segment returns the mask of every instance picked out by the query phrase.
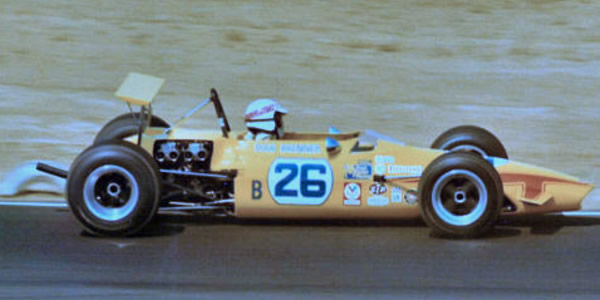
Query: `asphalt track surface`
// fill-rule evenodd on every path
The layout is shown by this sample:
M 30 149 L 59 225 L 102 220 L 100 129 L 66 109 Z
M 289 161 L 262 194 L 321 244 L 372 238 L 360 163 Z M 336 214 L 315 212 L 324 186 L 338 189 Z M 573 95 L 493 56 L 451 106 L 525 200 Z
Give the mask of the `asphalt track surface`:
M 490 236 L 480 240 L 448 240 L 431 237 L 428 229 L 420 221 L 400 222 L 348 221 L 325 222 L 245 221 L 197 216 L 162 215 L 143 232 L 136 236 L 127 238 L 97 238 L 84 234 L 66 208 L 2 207 L 0 211 L 0 230 L 2 237 L 0 248 L 0 299 L 102 299 L 253 298 L 314 299 L 418 298 L 471 299 L 592 298 L 600 294 L 598 259 L 600 255 L 600 219 L 567 217 L 555 215 L 503 220 Z

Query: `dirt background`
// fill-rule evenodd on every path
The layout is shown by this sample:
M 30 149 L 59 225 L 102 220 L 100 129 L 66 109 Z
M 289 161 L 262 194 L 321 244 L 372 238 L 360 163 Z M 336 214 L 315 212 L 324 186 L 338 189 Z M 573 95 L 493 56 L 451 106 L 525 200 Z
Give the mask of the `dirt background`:
M 2 0 L 0 11 L 0 178 L 24 160 L 49 159 L 68 164 L 89 144 L 100 127 L 111 118 L 126 111 L 126 106 L 112 95 L 128 72 L 135 71 L 166 78 L 167 82 L 155 100 L 154 112 L 171 122 L 205 97 L 212 86 L 219 90 L 234 129 L 243 129 L 242 115 L 246 105 L 256 97 L 275 97 L 292 112 L 285 120 L 287 129 L 297 131 L 324 131 L 330 125 L 346 130 L 371 128 L 417 146 L 429 146 L 438 134 L 451 127 L 463 124 L 475 124 L 491 130 L 503 141 L 511 158 L 563 171 L 600 185 L 599 129 L 600 1 L 544 1 L 540 0 L 496 1 L 310 1 L 53 1 Z M 194 128 L 217 128 L 213 110 L 205 110 L 187 124 Z M 600 198 L 596 189 L 584 204 L 584 209 Z

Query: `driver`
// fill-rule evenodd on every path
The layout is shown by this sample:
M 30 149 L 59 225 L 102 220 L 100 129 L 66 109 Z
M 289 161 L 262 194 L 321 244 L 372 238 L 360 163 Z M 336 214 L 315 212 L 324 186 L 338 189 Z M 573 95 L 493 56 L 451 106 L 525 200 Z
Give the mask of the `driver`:
M 247 140 L 265 140 L 280 139 L 284 133 L 284 127 L 282 119 L 282 116 L 289 112 L 276 101 L 272 99 L 257 99 L 249 104 L 245 112 L 245 120 L 248 131 L 244 138 Z

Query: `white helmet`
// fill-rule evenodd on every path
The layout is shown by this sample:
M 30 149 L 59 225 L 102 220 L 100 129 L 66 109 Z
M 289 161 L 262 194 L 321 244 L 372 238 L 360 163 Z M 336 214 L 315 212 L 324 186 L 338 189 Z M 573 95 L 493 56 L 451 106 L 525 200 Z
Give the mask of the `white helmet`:
M 283 124 L 280 119 L 276 121 L 276 113 L 282 115 L 287 114 L 288 111 L 284 108 L 276 101 L 272 99 L 257 99 L 249 104 L 245 112 L 245 120 L 247 128 L 262 131 L 276 133 L 281 136 L 282 132 L 278 132 L 278 129 L 283 129 Z

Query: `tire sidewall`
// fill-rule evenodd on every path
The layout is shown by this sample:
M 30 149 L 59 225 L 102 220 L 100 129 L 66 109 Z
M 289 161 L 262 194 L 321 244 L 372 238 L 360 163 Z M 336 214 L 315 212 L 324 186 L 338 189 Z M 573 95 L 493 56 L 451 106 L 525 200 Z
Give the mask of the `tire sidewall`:
M 99 235 L 128 235 L 136 232 L 149 222 L 156 213 L 158 208 L 160 192 L 160 184 L 156 170 L 146 155 L 144 150 L 131 144 L 127 146 L 126 142 L 119 142 L 92 146 L 86 150 L 76 159 L 71 168 L 66 188 L 68 202 L 76 218 L 91 233 Z M 106 165 L 115 165 L 123 168 L 132 174 L 138 186 L 138 197 L 129 201 L 138 201 L 130 213 L 119 220 L 109 221 L 100 218 L 91 212 L 84 199 L 84 186 L 90 174 L 96 169 Z

